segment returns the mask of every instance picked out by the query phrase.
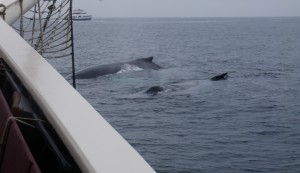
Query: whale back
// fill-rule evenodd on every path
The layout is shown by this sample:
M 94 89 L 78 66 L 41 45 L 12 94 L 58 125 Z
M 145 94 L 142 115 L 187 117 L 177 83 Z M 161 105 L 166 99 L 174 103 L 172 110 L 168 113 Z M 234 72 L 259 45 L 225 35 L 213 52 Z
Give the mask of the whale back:
M 143 58 L 137 59 L 137 60 L 151 63 L 152 61 L 153 63 L 153 56 L 145 58 Z
M 162 67 L 158 65 L 153 62 L 153 58 L 152 56 L 150 57 L 137 59 L 137 60 L 130 61 L 130 63 L 135 65 L 141 68 L 146 69 L 152 69 L 157 70 L 162 68 Z
M 92 66 L 85 69 L 81 70 L 77 72 L 76 73 L 76 78 L 81 79 L 96 78 L 94 77 L 102 76 L 110 74 L 112 74 L 116 73 L 121 70 L 122 63 L 111 63 L 113 64 L 108 64 L 98 65 Z
M 129 64 L 134 65 L 140 68 L 145 69 L 152 69 L 157 70 L 163 68 L 153 62 L 153 58 L 152 56 L 150 57 L 137 59 L 132 61 L 123 62 L 117 63 L 105 64 L 92 66 L 82 70 L 76 72 L 76 78 L 81 79 L 83 79 L 94 78 L 98 76 L 102 76 L 110 74 L 113 74 L 118 72 L 123 68 L 125 64 Z

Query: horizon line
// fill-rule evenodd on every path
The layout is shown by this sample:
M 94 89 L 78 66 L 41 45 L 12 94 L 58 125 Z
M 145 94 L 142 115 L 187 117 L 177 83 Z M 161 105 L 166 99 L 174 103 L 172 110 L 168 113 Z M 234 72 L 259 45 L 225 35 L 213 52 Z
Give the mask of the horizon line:
M 136 19 L 142 18 L 140 19 L 146 18 L 144 19 L 151 18 L 299 18 L 300 16 L 300 15 L 298 16 L 231 16 L 233 17 L 227 16 L 204 16 L 206 17 L 202 16 L 202 17 L 195 16 L 187 17 L 189 16 L 183 17 L 179 17 L 181 16 L 175 17 L 177 16 L 165 17 L 161 16 L 151 17 L 141 16 L 143 17 L 131 17 L 129 16 L 125 17 L 111 16 L 113 17 L 105 16 L 104 17 L 98 16 L 93 17 L 95 16 L 92 17 L 95 18 L 138 18 Z

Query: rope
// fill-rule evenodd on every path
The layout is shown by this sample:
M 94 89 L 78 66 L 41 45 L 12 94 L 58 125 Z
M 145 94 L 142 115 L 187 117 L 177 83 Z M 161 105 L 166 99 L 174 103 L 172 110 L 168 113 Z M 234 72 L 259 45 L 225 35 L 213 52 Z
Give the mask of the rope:
M 19 0 L 20 4 L 20 17 L 21 15 L 20 20 L 20 36 L 23 37 L 24 37 L 23 26 L 23 0 Z
M 44 123 L 48 123 L 46 121 L 39 119 L 28 118 L 18 117 L 9 117 L 6 122 L 5 125 L 4 130 L 2 134 L 0 142 L 0 146 L 2 146 L 4 142 L 4 139 L 6 135 L 4 134 L 8 134 L 9 128 L 12 122 L 15 121 L 27 126 L 34 128 L 35 128 L 35 126 L 25 121 L 39 121 Z
M 72 46 L 73 45 L 69 45 L 69 46 L 64 47 L 66 48 L 57 49 L 59 50 L 48 51 L 44 51 L 44 53 L 56 53 L 61 52 L 65 50 L 66 50 Z
M 2 6 L 3 10 L 4 11 L 0 11 L 0 15 L 2 15 L 3 20 L 5 20 L 6 10 L 6 6 L 4 4 L 0 4 L 0 9 Z
M 68 53 L 68 54 L 61 55 L 53 57 L 48 56 L 50 57 L 45 57 L 48 59 L 53 59 L 65 57 L 70 57 L 68 56 L 72 55 L 72 53 Z
M 32 29 L 33 27 L 32 32 L 32 38 L 34 37 L 35 29 L 34 30 L 35 26 L 35 20 L 33 20 L 33 25 Z M 36 4 L 34 7 L 34 11 L 36 11 Z M 33 19 L 35 19 L 35 12 L 33 15 Z M 33 39 L 32 39 L 31 43 L 31 47 L 33 44 Z
M 72 50 L 72 76 L 73 86 L 76 90 L 76 83 L 75 68 L 75 64 L 74 49 L 74 44 L 73 37 L 74 39 L 73 28 L 73 22 L 72 13 L 73 7 L 73 3 L 74 2 L 70 1 L 69 17 L 71 28 L 71 34 L 72 44 L 71 42 L 72 46 L 71 48 Z
M 41 15 L 41 10 L 40 12 L 41 7 L 39 2 L 41 1 L 38 0 L 38 9 L 39 9 L 38 13 L 39 17 L 40 31 L 40 38 L 39 39 L 43 40 L 43 32 L 42 28 Z M 37 44 L 36 45 L 37 47 Z M 41 54 L 42 56 L 42 53 Z
M 38 39 L 36 46 L 40 45 L 39 44 L 42 40 L 42 38 L 46 29 L 47 26 L 50 18 L 53 11 L 54 8 L 55 10 L 55 4 L 56 0 L 54 0 L 52 4 L 53 5 L 48 6 L 48 9 L 49 11 L 47 15 L 46 20 L 45 19 L 44 24 L 42 30 L 43 32 L 40 33 L 40 37 L 41 39 Z
M 47 42 L 45 43 L 49 44 L 49 45 L 58 41 L 65 37 L 67 37 L 65 36 L 69 33 L 64 33 L 62 36 L 61 33 L 59 33 L 55 35 L 51 37 L 51 36 L 50 34 L 47 38 Z M 42 47 L 42 46 L 38 47 L 36 48 L 38 49 Z M 56 36 L 61 36 L 57 38 L 56 37 Z M 55 38 L 57 39 L 54 39 Z
M 24 22 L 20 19 L 20 30 L 13 26 L 17 30 L 18 30 L 25 40 L 26 40 L 42 54 L 47 50 L 41 50 L 39 49 L 49 48 L 49 45 L 60 39 L 55 39 L 55 37 L 61 36 L 63 32 L 68 31 L 64 35 L 68 41 L 70 30 L 68 26 L 70 22 L 67 20 L 60 20 L 63 19 L 68 19 L 69 14 L 69 10 L 64 10 L 63 14 L 61 9 L 66 7 L 71 0 L 65 0 L 61 2 L 63 3 L 58 4 L 58 7 L 55 7 L 57 1 L 55 0 L 53 2 L 50 6 L 51 0 L 46 3 L 42 0 L 42 4 L 39 0 L 38 3 L 32 10 L 31 8 L 30 12 L 33 13 L 32 16 L 33 17 L 23 16 L 23 18 L 28 20 L 27 25 L 28 26 L 24 26 Z M 25 37 L 24 33 L 31 33 L 30 35 L 28 34 Z M 47 18 L 42 16 L 47 13 Z M 30 25 L 32 25 L 32 29 L 28 29 Z M 36 17 L 38 14 L 38 23 Z M 54 22 L 51 17 L 54 17 Z M 36 42 L 36 44 L 33 43 Z M 56 46 L 51 46 L 54 47 Z
M 44 57 L 49 59 L 67 57 L 71 57 L 72 63 L 72 73 L 74 77 L 73 82 L 73 87 L 76 88 L 75 73 L 75 68 L 73 31 L 72 12 L 72 0 L 38 0 L 37 4 L 25 14 L 21 17 L 19 21 L 19 25 L 11 26 L 17 31 L 18 31 L 27 42 Z M 20 0 L 20 8 L 23 8 L 21 4 L 25 0 Z

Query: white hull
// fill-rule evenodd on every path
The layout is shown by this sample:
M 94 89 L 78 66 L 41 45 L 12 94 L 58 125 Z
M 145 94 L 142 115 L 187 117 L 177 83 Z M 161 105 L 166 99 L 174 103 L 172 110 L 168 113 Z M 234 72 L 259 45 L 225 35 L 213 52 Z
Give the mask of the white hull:
M 72 19 L 75 20 L 81 21 L 90 20 L 92 19 L 92 15 L 88 14 L 83 10 L 79 9 L 75 9 L 72 14 Z
M 91 20 L 92 18 L 92 16 L 91 15 L 87 15 L 85 16 L 73 16 L 72 19 L 77 21 L 86 20 Z

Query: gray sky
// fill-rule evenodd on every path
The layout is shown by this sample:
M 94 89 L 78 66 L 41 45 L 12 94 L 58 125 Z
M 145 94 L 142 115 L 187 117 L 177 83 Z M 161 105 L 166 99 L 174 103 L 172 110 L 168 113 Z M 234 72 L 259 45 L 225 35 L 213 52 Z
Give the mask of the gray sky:
M 300 16 L 300 0 L 101 0 L 74 0 L 74 8 L 81 8 L 94 16 L 92 17 L 256 17 L 261 16 L 265 17 L 280 16 Z

